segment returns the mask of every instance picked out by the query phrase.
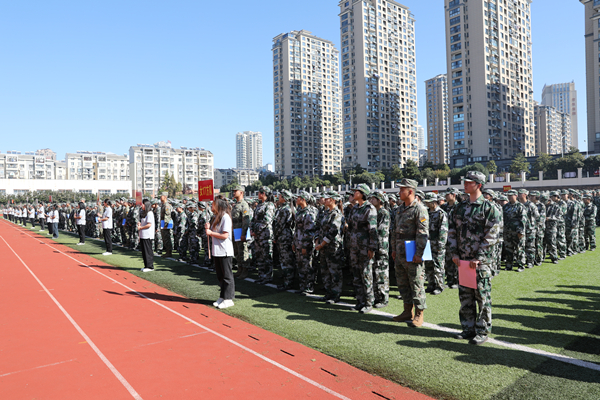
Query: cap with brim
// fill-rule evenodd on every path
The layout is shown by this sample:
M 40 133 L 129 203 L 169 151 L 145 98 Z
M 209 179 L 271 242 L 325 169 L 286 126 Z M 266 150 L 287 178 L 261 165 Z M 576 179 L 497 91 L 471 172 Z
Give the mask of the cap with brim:
M 312 198 L 311 194 L 305 191 L 301 191 L 298 195 L 298 197 L 304 199 L 306 201 L 310 201 Z
M 507 192 L 505 193 L 509 196 L 512 195 L 516 195 L 514 196 L 518 195 L 518 192 L 515 190 L 510 190 Z
M 381 192 L 373 192 L 370 197 L 373 197 L 377 199 L 381 202 L 384 203 L 388 202 L 388 197 L 385 193 Z
M 561 189 L 563 190 L 560 190 L 560 194 L 563 195 L 568 195 L 569 193 L 569 191 L 565 189 Z
M 501 194 L 497 196 L 498 200 L 503 201 L 508 201 L 508 199 L 505 195 Z
M 354 191 L 359 191 L 365 195 L 365 196 L 369 196 L 371 194 L 371 190 L 365 183 L 357 185 L 354 189 Z
M 432 192 L 428 192 L 430 193 L 426 193 L 424 199 L 422 201 L 426 203 L 439 201 L 438 200 L 438 195 Z
M 497 195 L 496 194 L 492 189 L 485 189 L 484 191 L 483 189 L 483 194 L 487 194 L 491 196 L 492 198 L 496 198 Z
M 416 196 L 418 196 L 422 199 L 426 198 L 425 197 L 425 194 L 422 190 L 418 189 L 415 192 Z
M 272 192 L 272 190 L 268 187 L 264 186 L 258 191 L 261 193 L 267 194 L 271 194 Z
M 529 194 L 529 191 L 525 189 L 519 189 L 518 192 L 520 194 L 527 194 L 525 195 Z
M 464 180 L 467 181 L 473 181 L 482 184 L 482 185 L 486 183 L 486 179 L 485 175 L 481 172 L 477 171 L 468 171 L 466 175 Z
M 245 191 L 245 187 L 241 185 L 235 185 L 234 187 L 233 185 L 232 192 L 235 191 Z
M 282 190 L 280 194 L 286 201 L 289 201 L 293 198 L 293 194 L 288 190 Z
M 334 191 L 330 191 L 323 194 L 323 198 L 328 199 L 326 198 L 330 198 L 336 200 L 340 200 L 341 198 L 340 194 Z
M 408 187 L 413 189 L 417 189 L 418 185 L 418 183 L 417 181 L 412 179 L 404 178 L 399 182 L 397 186 L 401 188 L 404 187 Z
M 529 194 L 532 196 L 540 197 L 538 196 L 540 196 L 540 192 L 538 191 L 531 191 Z

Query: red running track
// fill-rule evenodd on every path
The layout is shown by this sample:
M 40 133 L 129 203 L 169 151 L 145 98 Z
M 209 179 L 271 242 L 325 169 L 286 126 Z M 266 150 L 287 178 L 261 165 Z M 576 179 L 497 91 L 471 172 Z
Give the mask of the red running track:
M 217 310 L 191 301 L 119 269 L 110 266 L 7 221 L 0 221 L 0 399 L 178 399 L 373 399 L 395 399 L 420 400 L 428 397 L 350 366 L 316 351 L 229 316 Z

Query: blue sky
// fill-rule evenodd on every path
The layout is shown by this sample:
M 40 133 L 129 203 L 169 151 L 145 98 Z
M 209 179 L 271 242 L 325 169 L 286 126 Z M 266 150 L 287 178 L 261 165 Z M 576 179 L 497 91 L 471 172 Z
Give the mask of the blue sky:
M 261 131 L 263 135 L 263 161 L 273 163 L 272 74 L 271 39 L 283 32 L 304 29 L 339 46 L 339 2 L 330 0 L 276 1 L 171 1 L 105 0 L 101 2 L 55 0 L 51 1 L 3 1 L 0 10 L 0 153 L 8 150 L 27 151 L 50 147 L 63 159 L 66 152 L 81 150 L 127 153 L 130 145 L 170 140 L 174 146 L 201 147 L 213 151 L 217 168 L 235 167 L 235 133 L 246 130 Z M 539 102 L 544 84 L 575 81 L 578 95 L 580 149 L 584 150 L 587 129 L 585 87 L 584 8 L 577 0 L 535 0 L 532 4 L 534 95 Z M 416 41 L 419 119 L 425 127 L 424 80 L 445 72 L 444 0 L 404 0 L 416 18 Z

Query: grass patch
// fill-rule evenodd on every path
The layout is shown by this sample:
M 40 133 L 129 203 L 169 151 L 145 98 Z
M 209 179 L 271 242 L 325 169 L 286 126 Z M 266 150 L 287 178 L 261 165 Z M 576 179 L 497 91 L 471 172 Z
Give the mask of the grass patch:
M 308 346 L 369 372 L 438 398 L 451 399 L 584 399 L 600 398 L 600 373 L 535 355 L 490 344 L 475 346 L 451 338 L 447 333 L 425 328 L 415 329 L 376 315 L 363 315 L 351 310 L 247 282 L 236 280 L 236 306 L 224 311 L 231 315 Z M 562 261 L 557 265 L 546 263 L 522 273 L 504 271 L 493 280 L 493 334 L 494 338 L 600 364 L 600 264 L 599 251 L 577 255 Z M 60 234 L 59 242 L 200 303 L 211 304 L 220 294 L 215 273 L 155 257 L 156 272 L 143 274 L 139 271 L 142 266 L 141 254 L 116 247 L 111 257 L 103 257 L 104 243 L 90 240 L 83 246 L 74 246 L 78 239 L 68 234 Z M 457 290 L 447 290 L 439 296 L 428 296 L 424 321 L 456 329 L 460 328 L 458 316 L 459 303 Z M 402 303 L 395 299 L 397 288 L 392 285 L 392 300 L 384 311 L 395 314 L 402 312 Z M 353 303 L 350 291 L 345 290 L 343 300 Z M 344 288 L 350 288 L 346 275 Z

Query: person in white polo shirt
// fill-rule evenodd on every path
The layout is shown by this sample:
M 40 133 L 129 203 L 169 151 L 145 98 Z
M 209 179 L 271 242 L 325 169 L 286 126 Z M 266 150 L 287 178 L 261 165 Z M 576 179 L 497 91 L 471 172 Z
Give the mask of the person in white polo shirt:
M 103 234 L 104 239 L 106 247 L 106 252 L 103 253 L 104 256 L 112 255 L 112 241 L 113 223 L 112 202 L 108 199 L 104 199 L 104 209 L 103 214 L 99 221 L 102 222 Z
M 144 266 L 141 270 L 143 272 L 149 272 L 154 271 L 153 262 L 153 242 L 156 233 L 154 215 L 152 211 L 151 202 L 147 199 L 143 199 L 142 208 L 140 214 L 140 221 L 137 225 L 138 233 L 139 231 L 140 246 L 141 247 Z
M 74 219 L 75 217 L 78 232 L 80 241 L 77 245 L 85 245 L 85 236 L 86 216 L 85 203 L 81 202 L 80 201 L 78 210 L 74 210 Z

